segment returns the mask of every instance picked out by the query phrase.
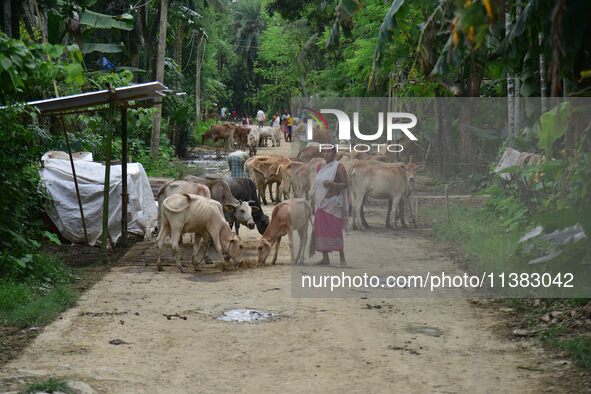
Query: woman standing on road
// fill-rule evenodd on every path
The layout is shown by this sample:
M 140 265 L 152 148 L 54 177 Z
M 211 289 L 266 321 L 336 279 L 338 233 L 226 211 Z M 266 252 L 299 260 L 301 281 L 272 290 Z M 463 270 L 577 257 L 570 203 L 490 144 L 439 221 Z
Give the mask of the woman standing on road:
M 326 161 L 325 165 L 318 168 L 315 183 L 315 194 L 314 198 L 315 206 L 315 215 L 313 241 L 315 250 L 321 252 L 323 256 L 322 260 L 317 264 L 324 265 L 329 265 L 330 263 L 328 252 L 339 251 L 341 265 L 346 265 L 344 250 L 343 235 L 342 231 L 345 225 L 348 212 L 346 190 L 348 186 L 346 170 L 342 164 L 336 160 L 336 147 L 331 149 L 322 151 L 323 157 Z

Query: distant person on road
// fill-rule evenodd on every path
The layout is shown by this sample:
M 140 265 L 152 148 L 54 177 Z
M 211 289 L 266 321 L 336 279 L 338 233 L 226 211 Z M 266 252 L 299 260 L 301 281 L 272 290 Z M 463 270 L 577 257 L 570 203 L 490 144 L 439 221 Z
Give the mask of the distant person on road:
M 246 174 L 244 171 L 244 165 L 245 161 L 249 158 L 249 153 L 241 150 L 238 150 L 233 152 L 228 155 L 228 163 L 230 171 L 230 176 L 236 178 L 247 178 Z
M 266 115 L 262 109 L 259 109 L 256 116 L 259 128 L 262 128 L 264 125 L 265 120 L 266 122 Z
M 247 126 L 251 125 L 250 124 L 250 116 L 248 114 L 244 114 L 243 118 L 242 119 L 242 125 Z
M 226 107 L 222 107 L 220 112 L 221 120 L 224 121 L 226 120 L 227 110 L 227 108 Z
M 277 129 L 280 128 L 280 120 L 279 113 L 277 112 L 273 115 L 272 119 L 272 123 L 271 125 L 272 127 Z
M 322 157 L 326 160 L 326 164 L 318 167 L 315 182 L 314 208 L 315 212 L 313 239 L 311 249 L 321 252 L 323 257 L 319 265 L 330 265 L 328 252 L 339 251 L 341 265 L 346 265 L 342 230 L 345 226 L 348 213 L 346 188 L 348 187 L 346 170 L 342 164 L 336 160 L 336 147 L 331 149 L 322 151 Z
M 234 109 L 231 110 L 230 121 L 237 123 L 238 121 L 238 115 L 236 110 Z
M 288 130 L 287 139 L 288 142 L 292 142 L 292 133 L 293 123 L 293 119 L 290 114 L 288 114 L 287 121 L 287 126 Z
M 287 142 L 288 128 L 287 123 L 287 119 L 289 115 L 287 111 L 287 109 L 284 109 L 280 119 L 282 129 L 282 133 L 283 131 L 285 141 Z

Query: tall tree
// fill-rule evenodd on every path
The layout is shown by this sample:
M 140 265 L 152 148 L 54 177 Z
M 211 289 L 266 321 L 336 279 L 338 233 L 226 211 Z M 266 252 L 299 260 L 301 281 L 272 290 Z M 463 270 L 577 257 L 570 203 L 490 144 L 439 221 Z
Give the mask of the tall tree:
M 247 66 L 248 71 L 252 74 L 253 66 L 259 47 L 259 39 L 265 25 L 261 13 L 262 6 L 260 0 L 244 0 L 236 3 L 235 14 L 235 19 L 234 23 L 236 31 L 236 41 L 235 46 L 236 52 Z
M 161 0 L 160 17 L 160 29 L 158 47 L 156 71 L 156 78 L 159 82 L 164 83 L 164 66 L 166 50 L 167 17 L 168 13 L 168 0 Z M 162 115 L 162 102 L 160 101 L 156 106 L 156 112 L 154 117 L 151 140 L 151 152 L 153 159 L 157 158 L 158 154 L 160 138 L 160 134 Z
M 196 64 L 195 73 L 195 121 L 198 122 L 201 120 L 201 74 L 205 49 L 205 46 L 207 38 L 206 34 L 202 31 L 197 32 L 198 39 L 197 50 L 195 64 Z

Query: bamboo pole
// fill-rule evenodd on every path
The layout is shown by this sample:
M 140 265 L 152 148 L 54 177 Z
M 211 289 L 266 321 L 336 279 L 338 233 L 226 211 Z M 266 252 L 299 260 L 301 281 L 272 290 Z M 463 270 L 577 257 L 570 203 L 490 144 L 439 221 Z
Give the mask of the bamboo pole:
M 109 124 L 106 131 L 104 148 L 105 156 L 105 174 L 103 196 L 103 210 L 101 242 L 101 247 L 103 250 L 105 262 L 109 263 L 109 243 L 110 239 L 109 232 L 109 203 L 110 181 L 111 152 L 112 136 L 112 130 L 115 114 L 116 107 L 115 104 L 115 89 L 109 85 L 110 105 L 110 109 Z
M 127 246 L 127 225 L 128 203 L 128 195 L 127 172 L 128 151 L 127 120 L 127 107 L 124 105 L 121 109 L 121 129 L 122 151 L 121 165 L 122 187 L 122 203 L 121 226 L 122 235 L 121 236 L 121 246 Z
M 61 115 L 61 121 L 64 134 L 70 162 L 71 166 L 74 183 L 80 212 L 83 229 L 85 242 L 87 244 L 89 243 L 86 224 L 84 214 L 83 207 L 80 194 L 75 167 L 68 135 L 65 125 L 64 117 L 65 116 Z

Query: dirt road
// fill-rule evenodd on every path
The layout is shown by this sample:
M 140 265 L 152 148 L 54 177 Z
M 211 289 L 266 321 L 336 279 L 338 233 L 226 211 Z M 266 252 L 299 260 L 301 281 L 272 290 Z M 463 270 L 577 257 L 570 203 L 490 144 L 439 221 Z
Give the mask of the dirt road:
M 234 392 L 257 393 L 276 392 L 371 393 L 540 392 L 546 390 L 562 391 L 552 384 L 560 373 L 540 351 L 529 345 L 509 341 L 500 335 L 500 312 L 476 306 L 464 299 L 375 299 L 312 299 L 292 298 L 289 250 L 285 241 L 277 265 L 227 272 L 208 270 L 198 273 L 180 274 L 170 259 L 163 273 L 155 270 L 155 247 L 152 241 L 135 245 L 112 271 L 81 297 L 77 305 L 44 330 L 21 356 L 0 369 L 0 387 L 11 388 L 21 380 L 52 375 L 86 382 L 98 393 L 203 393 Z M 375 233 L 359 234 L 346 245 L 351 261 L 398 256 L 401 263 L 437 268 L 456 266 L 415 229 L 397 233 L 389 248 L 372 248 L 372 254 L 365 257 L 354 251 L 375 240 Z M 251 323 L 224 322 L 216 319 L 222 312 L 235 308 L 254 308 L 275 312 L 276 318 L 270 321 Z M 244 229 L 241 234 L 245 241 L 247 257 L 252 260 L 256 254 L 255 243 L 258 233 Z M 377 225 L 378 218 L 370 218 L 370 224 Z

